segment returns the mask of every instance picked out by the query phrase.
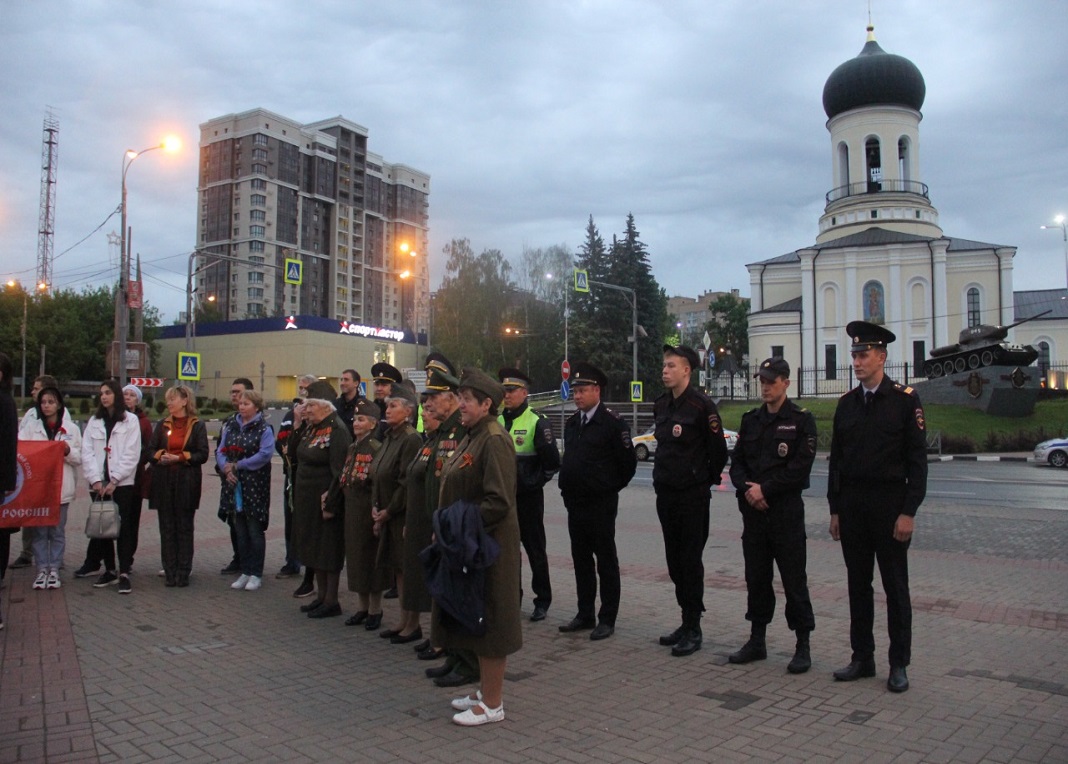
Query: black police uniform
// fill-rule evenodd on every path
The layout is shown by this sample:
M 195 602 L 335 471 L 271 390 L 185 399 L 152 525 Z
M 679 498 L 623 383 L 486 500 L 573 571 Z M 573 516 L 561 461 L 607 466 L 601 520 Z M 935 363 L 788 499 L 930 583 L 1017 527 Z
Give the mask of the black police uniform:
M 748 597 L 746 619 L 759 626 L 766 626 L 772 619 L 774 611 L 773 566 L 777 562 L 786 600 L 785 615 L 789 630 L 801 633 L 811 632 L 815 625 L 807 583 L 805 518 L 802 491 L 809 487 L 809 477 L 815 456 L 817 430 L 813 415 L 787 398 L 776 413 L 769 412 L 766 404 L 743 415 L 731 463 L 730 474 L 743 518 L 742 542 Z M 758 483 L 767 504 L 767 510 L 754 509 L 746 500 L 747 482 Z
M 352 435 L 352 426 L 358 404 L 365 399 L 357 392 L 351 399 L 347 399 L 343 393 L 338 395 L 334 402 L 337 416 L 348 425 L 349 434 Z
M 615 540 L 615 524 L 618 508 L 618 493 L 629 484 L 636 471 L 637 462 L 628 424 L 601 402 L 588 423 L 583 424 L 583 412 L 577 411 L 565 422 L 564 439 L 565 446 L 558 482 L 568 515 L 568 524 L 578 600 L 578 618 L 592 623 L 597 590 L 597 574 L 600 578 L 601 607 L 596 620 L 614 626 L 618 611 L 620 595 L 620 575 Z
M 872 661 L 874 654 L 874 608 L 872 584 L 874 561 L 878 563 L 887 602 L 890 667 L 909 666 L 911 651 L 911 611 L 907 558 L 910 541 L 896 541 L 892 534 L 899 514 L 914 516 L 925 496 L 927 473 L 925 426 L 922 406 L 916 392 L 885 377 L 866 403 L 862 385 L 842 396 L 835 411 L 829 469 L 828 497 L 831 515 L 838 514 L 840 538 L 847 571 L 851 621 L 850 633 L 853 661 Z
M 670 390 L 658 397 L 654 404 L 655 433 L 657 450 L 653 473 L 657 513 L 661 524 L 669 575 L 675 585 L 677 602 L 682 611 L 684 625 L 697 630 L 703 610 L 704 570 L 702 557 L 709 531 L 710 487 L 721 482 L 721 473 L 727 461 L 727 449 L 717 408 L 707 395 L 689 384 L 684 392 L 676 398 Z

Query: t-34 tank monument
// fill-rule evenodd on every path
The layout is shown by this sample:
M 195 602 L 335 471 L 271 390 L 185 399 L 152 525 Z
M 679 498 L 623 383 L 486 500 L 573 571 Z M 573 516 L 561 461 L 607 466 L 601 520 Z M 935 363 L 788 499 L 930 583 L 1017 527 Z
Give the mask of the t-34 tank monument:
M 923 402 L 967 405 L 993 415 L 1017 417 L 1031 414 L 1040 388 L 1040 375 L 1031 365 L 1039 355 L 1033 346 L 1004 342 L 1010 330 L 1022 324 L 1046 315 L 1050 310 L 1006 326 L 981 324 L 961 330 L 957 343 L 933 349 L 922 370 L 929 380 L 918 386 Z

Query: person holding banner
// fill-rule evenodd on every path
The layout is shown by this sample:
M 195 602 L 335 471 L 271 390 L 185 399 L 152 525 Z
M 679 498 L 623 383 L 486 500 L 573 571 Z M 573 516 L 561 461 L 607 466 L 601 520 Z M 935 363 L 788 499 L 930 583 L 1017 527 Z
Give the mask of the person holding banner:
M 35 416 L 25 418 L 19 432 L 21 440 L 42 441 L 61 441 L 64 446 L 63 473 L 58 524 L 33 528 L 33 557 L 39 573 L 33 583 L 33 589 L 57 589 L 61 587 L 59 571 L 63 563 L 65 547 L 65 529 L 69 503 L 73 500 L 76 490 L 77 468 L 82 462 L 81 448 L 82 442 L 81 432 L 75 424 L 69 427 L 65 424 L 69 419 L 62 394 L 56 387 L 45 387 L 36 395 Z
M 0 353 L 0 504 L 6 499 L 6 494 L 15 490 L 17 483 L 17 455 L 18 419 L 16 407 L 11 393 L 13 365 L 9 357 L 5 353 Z M 5 529 L 0 529 L 0 580 L 6 572 L 10 548 L 10 533 Z M 0 629 L 3 628 L 2 612 L 0 614 Z

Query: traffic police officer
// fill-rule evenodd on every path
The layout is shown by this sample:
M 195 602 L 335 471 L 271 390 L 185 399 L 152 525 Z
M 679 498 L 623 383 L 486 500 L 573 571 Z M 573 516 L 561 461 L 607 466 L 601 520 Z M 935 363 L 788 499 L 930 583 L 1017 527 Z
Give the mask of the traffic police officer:
M 789 673 L 805 673 L 811 666 L 809 635 L 814 628 L 814 616 L 807 585 L 805 516 L 802 491 L 809 487 L 809 477 L 815 456 L 817 430 L 813 415 L 787 398 L 790 366 L 781 356 L 764 360 L 755 376 L 759 380 L 763 405 L 744 413 L 731 462 L 730 475 L 743 519 L 742 542 L 748 598 L 746 618 L 751 622 L 751 636 L 742 648 L 729 656 L 730 663 L 739 664 L 766 659 L 766 627 L 774 614 L 773 566 L 777 562 L 786 600 L 785 614 L 788 626 L 796 635 L 796 653 L 788 665 Z
M 845 327 L 852 341 L 851 351 L 853 370 L 860 385 L 840 398 L 835 414 L 829 468 L 830 535 L 841 542 L 847 572 L 850 609 L 851 663 L 834 673 L 835 680 L 846 681 L 875 676 L 874 641 L 873 562 L 878 562 L 887 604 L 890 672 L 887 684 L 892 692 L 905 692 L 909 686 L 906 670 L 911 654 L 911 607 L 906 554 L 914 531 L 914 517 L 925 496 L 927 475 L 925 420 L 919 397 L 913 389 L 893 382 L 884 373 L 888 345 L 897 338 L 887 328 L 856 320 Z
M 700 621 L 703 610 L 704 567 L 702 557 L 709 531 L 710 487 L 721 482 L 721 473 L 727 461 L 727 449 L 717 408 L 707 395 L 690 384 L 692 370 L 701 367 L 697 354 L 691 347 L 664 345 L 662 380 L 667 390 L 654 403 L 655 436 L 658 444 L 653 474 L 657 513 L 662 527 L 668 571 L 675 588 L 677 602 L 682 612 L 682 624 L 672 632 L 660 637 L 660 645 L 671 646 L 674 657 L 690 655 L 700 649 L 702 642 Z
M 634 477 L 637 463 L 628 425 L 615 413 L 601 403 L 601 392 L 607 385 L 607 376 L 590 363 L 578 362 L 572 366 L 572 383 L 577 411 L 565 422 L 564 439 L 565 448 L 558 482 L 568 515 L 568 524 L 578 600 L 578 613 L 570 622 L 559 627 L 563 633 L 591 629 L 590 640 L 601 640 L 613 635 L 620 600 L 620 575 L 615 540 L 615 524 L 618 508 L 618 494 Z M 596 620 L 594 614 L 598 574 L 600 578 L 601 606 Z
M 504 388 L 504 408 L 498 421 L 512 437 L 517 457 L 517 511 L 522 545 L 526 552 L 531 569 L 534 596 L 531 622 L 544 620 L 552 599 L 544 524 L 544 500 L 543 487 L 560 468 L 560 456 L 548 418 L 529 407 L 527 400 L 531 379 L 520 370 L 513 368 L 501 368 L 497 374 Z

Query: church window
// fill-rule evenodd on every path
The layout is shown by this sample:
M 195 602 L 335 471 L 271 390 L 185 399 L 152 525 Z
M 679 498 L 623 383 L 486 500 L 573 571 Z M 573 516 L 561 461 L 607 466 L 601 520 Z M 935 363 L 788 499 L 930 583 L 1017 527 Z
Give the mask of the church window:
M 837 379 L 837 346 L 834 344 L 827 344 L 825 347 L 825 379 L 829 380 L 833 380 Z
M 981 318 L 980 295 L 978 287 L 972 287 L 968 289 L 966 297 L 967 305 L 967 326 L 970 328 L 981 324 Z
M 919 374 L 923 367 L 926 357 L 925 340 L 915 340 L 913 343 L 913 358 L 914 374 Z
M 1045 376 L 1049 369 L 1050 365 L 1050 347 L 1049 343 L 1045 341 L 1038 342 L 1038 350 L 1039 354 L 1037 362 L 1040 373 Z
M 903 191 L 909 191 L 908 184 L 904 182 L 911 180 L 910 160 L 909 151 L 909 140 L 905 137 L 901 137 L 898 142 L 898 169 L 899 177 L 903 182 Z
M 869 192 L 877 192 L 882 190 L 882 175 L 880 143 L 877 137 L 870 137 L 866 140 L 865 147 L 865 156 L 868 175 L 867 180 Z

